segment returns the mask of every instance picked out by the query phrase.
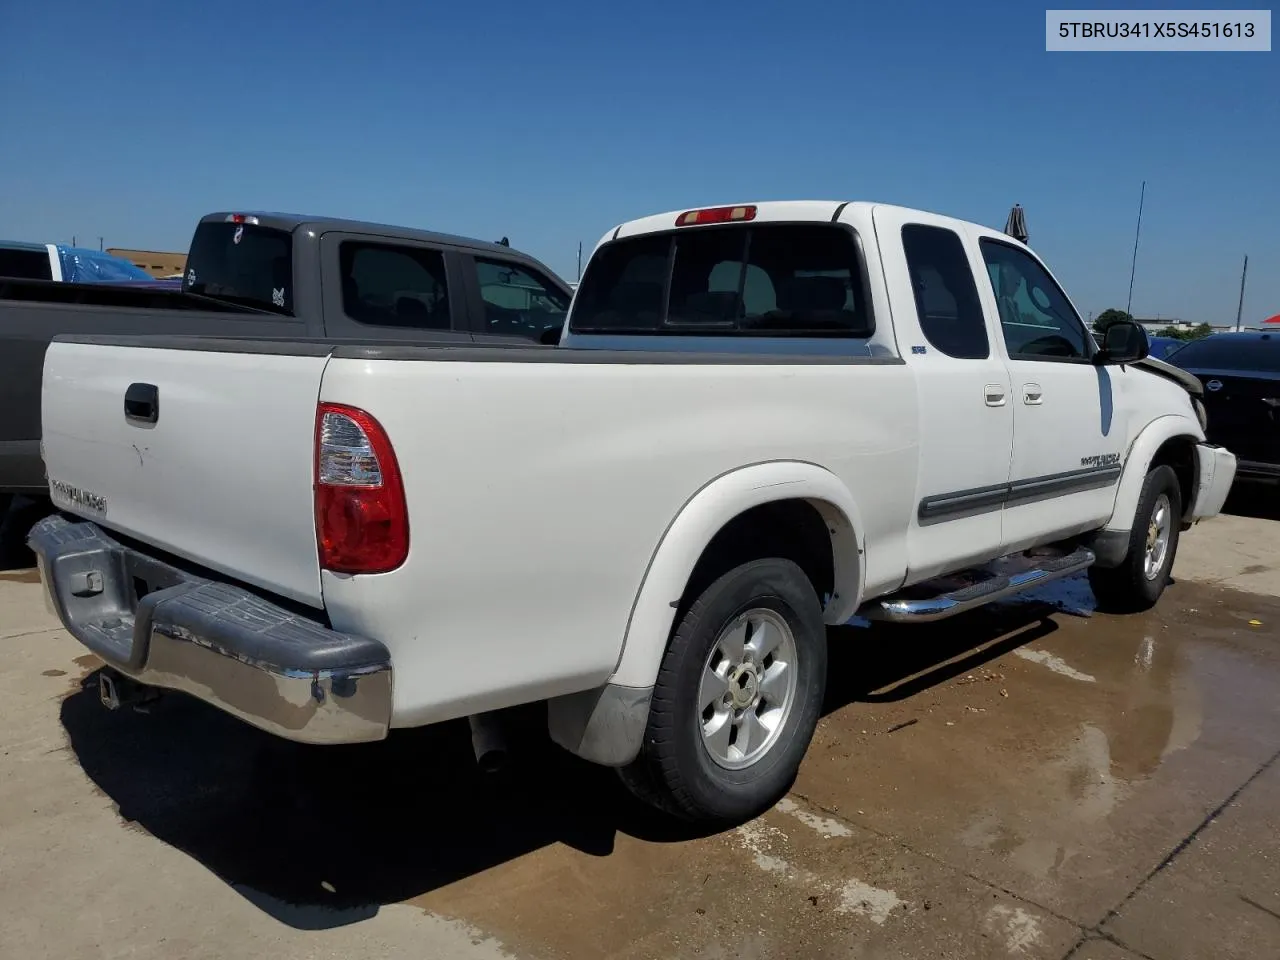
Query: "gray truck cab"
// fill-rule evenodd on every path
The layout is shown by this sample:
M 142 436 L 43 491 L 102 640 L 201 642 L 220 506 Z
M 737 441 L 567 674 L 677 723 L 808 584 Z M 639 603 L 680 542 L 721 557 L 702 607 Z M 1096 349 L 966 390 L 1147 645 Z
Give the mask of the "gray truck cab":
M 333 339 L 412 339 L 425 331 L 446 339 L 470 340 L 477 335 L 539 339 L 545 331 L 562 327 L 573 291 L 541 262 L 508 246 L 457 236 L 364 222 L 269 213 L 213 213 L 201 219 L 192 242 L 183 283 L 184 292 L 231 302 L 306 323 L 309 335 Z

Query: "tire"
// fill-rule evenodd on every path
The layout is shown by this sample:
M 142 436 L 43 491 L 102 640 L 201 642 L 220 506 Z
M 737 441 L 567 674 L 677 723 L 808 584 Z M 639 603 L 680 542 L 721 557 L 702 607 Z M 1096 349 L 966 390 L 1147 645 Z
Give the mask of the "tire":
M 640 755 L 619 771 L 622 781 L 639 799 L 686 820 L 709 823 L 741 823 L 768 809 L 789 790 L 813 735 L 825 693 L 827 658 L 825 627 L 818 597 L 801 568 L 789 560 L 765 559 L 743 564 L 717 579 L 696 600 L 676 625 L 660 666 Z M 725 656 L 739 634 L 747 639 L 740 654 Z M 704 712 L 698 701 L 722 689 Z M 760 652 L 772 644 L 772 652 L 763 657 Z
M 1159 466 L 1152 469 L 1145 478 L 1130 535 L 1128 550 L 1122 563 L 1114 568 L 1091 567 L 1087 573 L 1100 610 L 1117 613 L 1130 613 L 1148 610 L 1156 604 L 1168 583 L 1178 546 L 1182 513 L 1181 491 L 1177 476 L 1170 466 Z M 1158 564 L 1148 571 L 1148 538 L 1155 539 L 1160 528 L 1158 511 L 1162 505 L 1166 512 L 1164 522 L 1167 526 L 1165 545 Z

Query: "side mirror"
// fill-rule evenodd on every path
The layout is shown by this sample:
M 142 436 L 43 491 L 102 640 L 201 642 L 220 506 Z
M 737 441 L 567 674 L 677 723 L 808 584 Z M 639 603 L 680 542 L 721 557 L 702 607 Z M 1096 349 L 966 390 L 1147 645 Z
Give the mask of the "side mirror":
M 1110 325 L 1105 331 L 1101 348 L 1093 359 L 1096 365 L 1116 365 L 1132 363 L 1147 358 L 1150 353 L 1150 342 L 1145 328 L 1136 322 L 1122 321 Z
M 543 345 L 549 345 L 553 346 L 558 345 L 561 339 L 562 331 L 562 326 L 554 326 L 546 329 L 539 335 L 538 342 Z

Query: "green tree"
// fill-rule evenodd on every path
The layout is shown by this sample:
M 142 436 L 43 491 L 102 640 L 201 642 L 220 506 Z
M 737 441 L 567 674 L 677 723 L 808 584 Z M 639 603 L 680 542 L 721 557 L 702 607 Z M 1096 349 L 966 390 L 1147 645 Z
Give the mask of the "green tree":
M 1212 334 L 1212 329 L 1208 323 L 1201 323 L 1189 329 L 1181 329 L 1171 326 L 1165 328 L 1159 332 L 1159 336 L 1185 341 L 1195 340 Z
M 1108 327 L 1117 322 L 1132 321 L 1133 317 L 1128 313 L 1115 308 L 1108 308 L 1100 313 L 1093 321 L 1093 329 L 1100 334 L 1104 334 Z

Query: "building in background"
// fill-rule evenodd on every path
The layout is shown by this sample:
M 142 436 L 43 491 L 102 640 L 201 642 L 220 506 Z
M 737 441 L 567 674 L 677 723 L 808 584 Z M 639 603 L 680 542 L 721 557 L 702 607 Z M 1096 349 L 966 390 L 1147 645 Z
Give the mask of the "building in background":
M 1177 318 L 1141 318 L 1135 317 L 1134 321 L 1144 327 L 1150 335 L 1159 335 L 1163 331 L 1170 328 L 1179 332 L 1189 332 L 1200 325 L 1198 323 Z M 1234 329 L 1234 324 L 1212 323 L 1208 325 L 1213 332 L 1220 332 Z
M 182 274 L 185 270 L 186 253 L 179 253 L 137 250 L 122 248 L 106 248 L 107 253 L 131 262 L 154 277 L 168 277 Z

